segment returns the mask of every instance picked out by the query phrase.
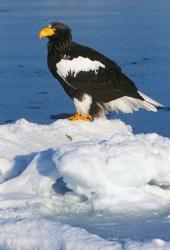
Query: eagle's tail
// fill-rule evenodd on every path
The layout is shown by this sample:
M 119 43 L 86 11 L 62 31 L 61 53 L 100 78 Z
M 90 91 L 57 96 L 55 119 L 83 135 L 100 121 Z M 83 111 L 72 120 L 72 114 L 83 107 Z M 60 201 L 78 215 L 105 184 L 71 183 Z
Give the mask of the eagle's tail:
M 145 100 L 143 101 L 142 102 L 144 106 L 144 110 L 145 109 L 149 111 L 157 111 L 159 107 L 163 107 L 163 105 L 149 97 L 142 93 L 143 92 L 138 91 L 139 95 Z
M 154 100 L 148 96 L 139 91 L 138 90 L 139 95 L 143 97 L 144 101 L 145 102 L 149 103 L 154 106 L 157 107 L 162 107 L 164 106 L 160 103 Z
M 127 96 L 124 96 L 108 103 L 106 105 L 106 110 L 115 111 L 117 112 L 120 111 L 124 113 L 131 113 L 140 109 L 141 108 L 146 109 L 144 110 L 156 112 L 159 109 L 157 108 L 164 106 L 149 97 L 140 92 L 138 92 L 139 94 L 143 99 L 143 100 L 140 99 Z

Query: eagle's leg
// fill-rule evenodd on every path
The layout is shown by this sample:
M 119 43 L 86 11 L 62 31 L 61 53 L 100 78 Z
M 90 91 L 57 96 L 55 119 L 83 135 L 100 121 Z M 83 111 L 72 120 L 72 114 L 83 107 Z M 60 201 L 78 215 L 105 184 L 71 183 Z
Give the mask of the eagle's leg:
M 68 119 L 71 121 L 75 121 L 79 120 L 86 121 L 93 121 L 93 117 L 90 112 L 90 108 L 92 103 L 92 97 L 86 93 L 76 92 L 76 97 L 73 98 L 73 101 L 76 109 L 76 113 Z
M 93 118 L 90 114 L 86 115 L 82 115 L 77 113 L 75 114 L 67 119 L 69 119 L 69 121 L 76 121 L 80 120 L 87 121 L 93 121 Z

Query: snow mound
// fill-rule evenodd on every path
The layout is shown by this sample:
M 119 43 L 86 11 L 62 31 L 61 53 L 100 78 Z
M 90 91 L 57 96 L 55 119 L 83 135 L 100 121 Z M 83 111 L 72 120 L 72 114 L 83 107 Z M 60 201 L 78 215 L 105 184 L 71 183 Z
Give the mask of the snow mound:
M 125 244 L 125 249 L 128 250 L 169 250 L 170 248 L 170 243 L 166 243 L 165 241 L 159 239 L 155 239 L 150 242 L 144 243 L 134 242 L 130 241 Z
M 170 250 L 170 243 L 164 241 L 159 239 L 155 239 L 151 241 L 143 243 L 128 240 L 124 244 L 114 241 L 108 241 L 101 238 L 96 235 L 88 233 L 87 231 L 79 228 L 75 228 L 68 225 L 62 224 L 53 220 L 49 220 L 40 218 L 34 219 L 22 219 L 7 221 L 0 220 L 1 223 L 3 223 L 3 227 L 0 227 L 0 249 L 7 250 L 32 250 L 36 249 L 47 250 L 108 250 Z
M 27 249 L 113 249 L 168 249 L 169 244 L 159 239 L 144 243 L 128 241 L 123 245 L 115 241 L 110 242 L 81 229 L 62 224 L 56 221 L 57 216 L 65 216 L 69 214 L 79 214 L 95 212 L 138 211 L 168 207 L 170 203 L 170 139 L 162 137 L 156 134 L 133 134 L 131 127 L 118 120 L 111 121 L 100 119 L 93 122 L 72 122 L 65 120 L 60 120 L 50 125 L 42 125 L 34 124 L 22 119 L 13 124 L 0 126 L 0 235 L 0 249 Z
M 42 219 L 29 219 L 14 221 L 6 222 L 0 229 L 0 249 L 4 250 L 8 249 L 15 250 L 13 249 L 22 250 L 38 249 L 43 250 L 61 250 L 59 249 L 68 250 L 97 250 L 101 249 L 110 250 L 121 250 L 121 244 L 107 241 L 95 235 L 90 234 L 86 231 L 82 229 L 78 228 L 74 228 L 67 225 L 64 225 L 58 222 L 48 220 L 40 218 Z M 9 233 L 7 238 L 6 234 Z
M 170 200 L 170 139 L 162 137 L 156 134 L 142 134 L 136 135 L 132 133 L 131 127 L 118 120 L 110 121 L 101 119 L 93 123 L 85 122 L 70 122 L 65 120 L 56 122 L 50 125 L 38 125 L 22 120 L 12 125 L 5 125 L 0 127 L 1 144 L 0 155 L 0 161 L 1 181 L 0 190 L 2 194 L 13 193 L 22 193 L 42 197 L 58 199 L 63 200 L 73 212 L 79 209 L 84 211 L 88 209 L 101 210 L 108 210 L 112 211 L 116 210 L 136 209 L 149 209 L 158 208 L 169 204 Z M 57 206 L 59 210 L 60 212 L 60 206 Z
M 72 148 L 63 146 L 60 151 L 55 153 L 54 160 L 57 166 L 58 174 L 62 177 L 69 188 L 73 190 L 78 195 L 83 195 L 87 198 L 88 202 L 91 201 L 92 205 L 95 210 L 108 209 L 112 211 L 117 208 L 122 209 L 129 209 L 133 206 L 141 208 L 154 208 L 162 206 L 170 202 L 170 140 L 162 137 L 156 134 L 140 135 L 135 135 L 129 132 L 125 134 L 119 133 L 113 134 L 109 140 L 103 140 L 72 145 Z

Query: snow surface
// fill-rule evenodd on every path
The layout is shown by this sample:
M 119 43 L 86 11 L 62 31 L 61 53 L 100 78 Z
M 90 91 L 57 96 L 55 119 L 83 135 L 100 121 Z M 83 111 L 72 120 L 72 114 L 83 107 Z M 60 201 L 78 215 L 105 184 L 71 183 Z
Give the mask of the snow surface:
M 103 68 L 105 68 L 105 65 L 100 62 L 95 60 L 93 62 L 91 59 L 82 57 L 83 56 L 78 56 L 78 57 L 71 60 L 69 59 L 61 59 L 61 61 L 60 62 L 56 64 L 57 68 L 57 72 L 60 73 L 58 74 L 65 78 L 69 75 L 69 73 L 73 74 L 74 77 L 76 77 L 76 76 L 79 72 L 83 71 L 87 72 L 91 70 L 94 71 L 95 71 L 96 74 L 100 67 Z
M 67 223 L 61 222 L 60 218 L 72 214 L 73 218 L 93 213 L 99 214 L 106 213 L 114 215 L 117 211 L 124 213 L 149 211 L 170 207 L 170 139 L 162 137 L 157 134 L 134 134 L 131 127 L 118 120 L 109 121 L 104 119 L 100 119 L 93 122 L 71 122 L 67 120 L 59 120 L 50 125 L 38 125 L 22 119 L 13 124 L 0 125 L 0 169 L 1 173 L 0 196 L 0 249 L 46 249 L 50 250 L 69 249 L 79 250 L 90 249 L 170 249 L 170 243 L 160 239 L 152 239 L 146 242 L 127 240 L 123 242 L 113 237 L 109 241 L 78 227 L 72 226 Z

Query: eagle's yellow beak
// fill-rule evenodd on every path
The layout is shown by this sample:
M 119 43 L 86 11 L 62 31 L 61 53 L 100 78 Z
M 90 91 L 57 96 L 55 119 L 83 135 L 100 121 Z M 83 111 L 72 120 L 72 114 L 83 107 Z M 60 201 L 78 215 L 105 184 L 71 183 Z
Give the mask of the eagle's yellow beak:
M 39 36 L 40 39 L 51 36 L 55 34 L 55 30 L 52 28 L 46 27 L 44 28 L 40 31 Z

